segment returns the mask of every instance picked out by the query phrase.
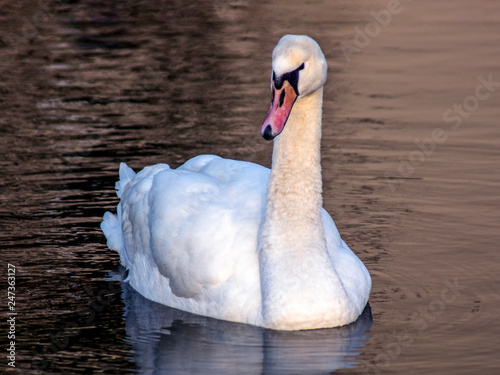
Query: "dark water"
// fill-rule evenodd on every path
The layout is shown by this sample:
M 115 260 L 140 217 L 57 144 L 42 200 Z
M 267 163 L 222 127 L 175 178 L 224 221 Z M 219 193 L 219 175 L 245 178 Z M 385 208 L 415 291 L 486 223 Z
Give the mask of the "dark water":
M 258 373 L 328 373 L 495 374 L 499 368 L 500 326 L 497 319 L 500 308 L 500 127 L 497 120 L 500 106 L 500 3 L 492 1 L 312 1 L 249 2 L 243 1 L 102 1 L 0 1 L 0 224 L 2 312 L 2 369 L 26 373 Z M 119 256 L 107 249 L 99 225 L 103 212 L 114 209 L 117 202 L 113 189 L 120 160 L 137 169 L 163 161 L 175 166 L 202 152 L 269 165 L 272 145 L 259 138 L 257 131 L 269 101 L 270 53 L 283 33 L 306 33 L 320 42 L 329 62 L 329 77 L 325 91 L 323 162 L 325 208 L 332 214 L 344 239 L 362 259 L 372 274 L 371 313 L 353 325 L 339 329 L 292 333 L 280 333 L 193 316 L 149 302 L 120 282 Z M 15 330 L 16 370 L 8 367 L 9 330 L 7 289 L 8 264 L 15 265 Z

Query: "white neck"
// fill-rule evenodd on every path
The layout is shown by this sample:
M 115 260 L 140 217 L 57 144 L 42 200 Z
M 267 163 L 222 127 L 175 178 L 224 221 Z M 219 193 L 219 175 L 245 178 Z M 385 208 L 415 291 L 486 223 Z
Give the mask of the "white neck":
M 268 185 L 265 227 L 280 228 L 280 233 L 265 233 L 271 236 L 270 241 L 277 240 L 295 243 L 301 238 L 319 244 L 324 242 L 324 236 L 321 218 L 322 199 L 321 157 L 320 152 L 323 87 L 307 96 L 299 99 L 294 106 L 284 130 L 274 141 L 272 168 Z
M 272 169 L 268 184 L 266 215 L 259 241 L 259 253 L 262 299 L 262 310 L 264 325 L 271 328 L 288 329 L 298 329 L 309 326 L 327 326 L 331 321 L 331 314 L 339 309 L 335 296 L 343 293 L 340 281 L 328 254 L 321 214 L 322 210 L 322 190 L 320 156 L 322 101 L 323 88 L 297 100 L 293 108 L 284 130 L 275 140 L 273 155 Z

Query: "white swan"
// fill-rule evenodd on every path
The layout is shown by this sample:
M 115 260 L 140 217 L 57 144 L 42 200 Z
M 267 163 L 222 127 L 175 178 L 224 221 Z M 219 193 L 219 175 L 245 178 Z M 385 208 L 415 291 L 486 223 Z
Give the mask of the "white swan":
M 194 157 L 176 170 L 162 164 L 144 168 L 137 175 L 123 163 L 120 167 L 120 181 L 116 183 L 120 200 L 116 216 L 107 211 L 101 226 L 107 238 L 109 248 L 119 251 L 121 262 L 129 271 L 127 280 L 136 290 L 149 299 L 186 311 L 215 318 L 283 330 L 297 330 L 341 326 L 355 321 L 367 303 L 371 287 L 371 280 L 367 269 L 342 240 L 332 219 L 322 207 L 322 189 L 320 151 L 323 85 L 326 79 L 327 63 L 319 45 L 310 37 L 288 35 L 283 37 L 273 51 L 272 103 L 261 129 L 262 137 L 275 140 L 271 170 L 252 163 L 225 159 L 210 155 Z

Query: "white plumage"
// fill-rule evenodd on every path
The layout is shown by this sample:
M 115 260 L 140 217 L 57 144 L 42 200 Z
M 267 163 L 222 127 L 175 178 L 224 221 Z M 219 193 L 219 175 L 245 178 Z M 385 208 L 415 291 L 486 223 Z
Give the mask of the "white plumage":
M 368 300 L 371 286 L 370 276 L 364 265 L 342 240 L 332 219 L 322 207 L 320 157 L 322 87 L 326 79 L 326 61 L 318 45 L 311 38 L 304 36 L 284 36 L 273 52 L 273 101 L 261 131 L 266 139 L 275 138 L 272 170 L 252 163 L 225 159 L 210 154 L 193 158 L 177 169 L 161 164 L 145 168 L 137 175 L 123 163 L 120 167 L 120 180 L 116 186 L 121 200 L 116 216 L 107 212 L 101 225 L 110 248 L 119 252 L 121 262 L 129 271 L 128 281 L 136 290 L 149 299 L 183 310 L 215 318 L 286 330 L 321 328 L 349 324 L 361 314 Z

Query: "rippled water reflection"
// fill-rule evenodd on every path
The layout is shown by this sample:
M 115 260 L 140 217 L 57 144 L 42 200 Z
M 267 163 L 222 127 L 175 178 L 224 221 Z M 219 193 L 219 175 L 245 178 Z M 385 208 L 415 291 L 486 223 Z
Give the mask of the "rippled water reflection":
M 25 373 L 108 373 L 201 372 L 228 373 L 402 373 L 423 374 L 492 373 L 500 367 L 496 349 L 500 328 L 495 319 L 500 306 L 498 291 L 500 192 L 498 105 L 500 6 L 492 1 L 403 1 L 391 12 L 384 1 L 255 2 L 233 1 L 118 2 L 106 1 L 0 2 L 0 171 L 0 236 L 3 264 L 16 264 L 16 365 Z M 288 32 L 309 34 L 320 43 L 329 61 L 329 77 L 325 91 L 323 162 L 325 206 L 333 216 L 344 238 L 372 273 L 373 287 L 370 303 L 374 317 L 346 328 L 288 335 L 193 316 L 150 303 L 120 283 L 117 254 L 107 250 L 99 225 L 103 212 L 114 209 L 117 202 L 113 189 L 120 160 L 137 169 L 162 161 L 177 166 L 192 156 L 207 152 L 270 166 L 271 145 L 256 134 L 269 100 L 270 53 L 280 36 Z M 7 271 L 0 273 L 3 291 L 6 286 Z M 2 348 L 9 346 L 2 332 Z

